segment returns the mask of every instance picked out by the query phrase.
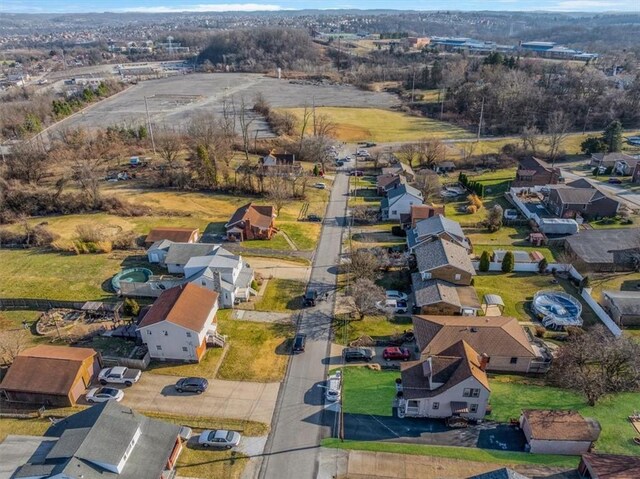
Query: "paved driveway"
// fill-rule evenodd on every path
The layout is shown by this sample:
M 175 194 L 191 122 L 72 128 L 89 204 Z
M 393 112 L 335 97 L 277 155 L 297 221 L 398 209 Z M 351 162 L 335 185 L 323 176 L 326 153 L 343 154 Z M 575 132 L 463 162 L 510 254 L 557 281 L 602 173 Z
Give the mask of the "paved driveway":
M 121 403 L 141 411 L 151 411 L 181 415 L 205 416 L 240 419 L 257 421 L 269 424 L 272 418 L 280 383 L 267 383 L 209 380 L 209 389 L 201 395 L 186 393 L 178 394 L 173 387 L 178 377 L 148 373 L 143 373 L 141 380 L 130 388 L 125 389 L 125 397 Z
M 280 259 L 263 257 L 245 257 L 245 261 L 258 273 L 267 278 L 272 277 L 277 278 L 294 280 L 304 282 L 308 281 L 311 267 L 303 265 L 299 263 Z

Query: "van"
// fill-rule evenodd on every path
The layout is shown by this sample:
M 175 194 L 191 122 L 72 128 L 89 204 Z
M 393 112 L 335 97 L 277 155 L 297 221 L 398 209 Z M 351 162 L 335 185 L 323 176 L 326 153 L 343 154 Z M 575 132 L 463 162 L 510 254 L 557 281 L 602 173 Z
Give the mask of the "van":
M 345 362 L 358 361 L 371 362 L 373 355 L 370 349 L 364 348 L 353 347 L 351 348 L 345 348 L 343 351 L 343 355 Z
M 336 402 L 340 400 L 341 396 L 341 371 L 339 370 L 334 373 L 334 374 L 329 376 L 327 380 L 326 390 L 325 395 L 326 400 L 330 402 Z

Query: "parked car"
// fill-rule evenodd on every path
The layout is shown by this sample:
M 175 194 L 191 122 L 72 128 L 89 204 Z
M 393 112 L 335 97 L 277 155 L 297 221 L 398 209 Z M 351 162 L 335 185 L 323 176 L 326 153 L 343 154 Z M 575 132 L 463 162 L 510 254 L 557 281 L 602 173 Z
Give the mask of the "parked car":
M 303 305 L 306 306 L 315 306 L 319 295 L 317 290 L 311 289 L 310 289 L 304 294 L 303 299 Z
M 98 403 L 105 402 L 109 400 L 114 400 L 118 402 L 122 400 L 124 396 L 124 392 L 115 388 L 103 387 L 91 389 L 86 395 L 87 402 L 92 403 Z
M 364 172 L 360 170 L 354 170 L 349 173 L 351 175 L 349 176 L 362 177 L 364 174 Z
M 371 350 L 367 348 L 360 348 L 345 348 L 343 351 L 343 357 L 346 362 L 361 361 L 370 362 L 373 357 Z
M 198 439 L 198 443 L 204 447 L 216 447 L 229 449 L 238 445 L 241 439 L 241 436 L 238 432 L 225 430 L 206 430 L 201 433 Z
M 410 351 L 406 348 L 396 347 L 388 347 L 383 350 L 383 359 L 388 361 L 391 360 L 401 360 L 406 361 L 410 359 L 411 355 Z
M 325 396 L 326 400 L 330 402 L 336 402 L 340 400 L 341 396 L 341 371 L 337 371 L 333 375 L 328 376 Z
M 292 349 L 294 353 L 300 352 L 304 352 L 305 351 L 306 341 L 306 334 L 300 333 L 298 333 L 294 338 L 293 345 Z
M 352 157 L 350 156 L 346 156 L 341 160 L 345 162 L 350 162 L 352 159 Z
M 504 218 L 508 220 L 515 220 L 518 218 L 518 214 L 517 210 L 513 209 L 505 209 L 504 214 Z
M 618 178 L 612 177 L 611 176 L 608 180 L 608 183 L 613 184 L 621 184 L 622 182 L 622 180 Z
M 390 312 L 394 314 L 404 314 L 408 312 L 408 305 L 406 301 L 402 300 L 390 299 L 385 300 L 376 302 L 376 306 L 380 311 Z
M 307 220 L 313 222 L 320 222 L 322 221 L 322 217 L 318 216 L 320 215 L 313 214 L 311 214 L 307 216 Z
M 405 301 L 408 299 L 408 295 L 405 293 L 400 292 L 396 290 L 387 290 L 386 293 L 386 298 L 389 299 L 401 300 Z
M 198 377 L 187 377 L 181 379 L 176 382 L 175 387 L 176 391 L 180 393 L 185 392 L 194 392 L 200 394 L 206 391 L 208 387 L 208 380 L 204 378 Z
M 124 384 L 131 387 L 134 383 L 138 382 L 141 376 L 141 370 L 117 366 L 119 367 L 106 368 L 101 370 L 98 376 L 99 384 L 105 385 L 109 383 Z
M 314 187 L 318 189 L 326 189 L 326 184 L 324 183 L 319 182 L 314 184 Z
M 369 142 L 365 143 L 365 145 L 366 148 L 373 147 L 377 146 L 377 144 L 372 142 Z
M 336 165 L 337 167 L 341 167 L 344 166 L 344 161 L 338 160 L 340 161 L 336 161 Z

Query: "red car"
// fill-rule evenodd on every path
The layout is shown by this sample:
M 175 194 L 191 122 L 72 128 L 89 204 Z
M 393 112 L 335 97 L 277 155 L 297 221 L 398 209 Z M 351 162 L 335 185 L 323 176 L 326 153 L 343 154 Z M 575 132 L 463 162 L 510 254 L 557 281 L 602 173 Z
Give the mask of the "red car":
M 383 354 L 383 359 L 388 360 L 401 360 L 406 361 L 410 359 L 411 355 L 410 351 L 406 348 L 394 347 L 389 347 L 384 349 Z

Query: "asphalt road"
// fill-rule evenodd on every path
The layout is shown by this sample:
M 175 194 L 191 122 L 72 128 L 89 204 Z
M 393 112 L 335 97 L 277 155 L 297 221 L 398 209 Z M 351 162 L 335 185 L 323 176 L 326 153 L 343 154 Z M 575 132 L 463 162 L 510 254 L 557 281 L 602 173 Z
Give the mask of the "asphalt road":
M 266 479 L 307 478 L 318 477 L 320 439 L 331 434 L 335 413 L 324 407 L 323 388 L 328 366 L 326 359 L 329 355 L 331 318 L 333 311 L 333 300 L 319 302 L 317 306 L 304 310 L 298 325 L 299 332 L 307 334 L 306 352 L 292 357 L 286 377 L 280 391 L 272 425 L 272 432 L 267 443 L 259 477 Z M 335 179 L 311 273 L 309 287 L 323 292 L 335 289 L 337 269 L 341 247 L 343 227 L 346 223 L 345 213 L 348 190 L 348 177 L 340 172 Z

